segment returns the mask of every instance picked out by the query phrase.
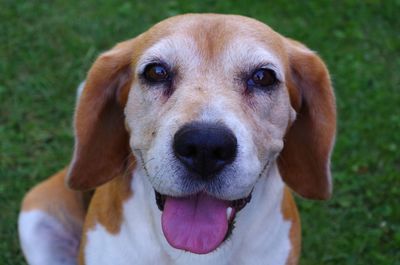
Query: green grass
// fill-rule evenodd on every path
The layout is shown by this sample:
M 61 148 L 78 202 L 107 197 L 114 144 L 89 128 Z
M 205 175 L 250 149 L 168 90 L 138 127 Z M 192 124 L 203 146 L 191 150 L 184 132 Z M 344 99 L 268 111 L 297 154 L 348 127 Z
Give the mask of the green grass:
M 323 57 L 331 72 L 336 91 L 339 119 L 339 129 L 332 163 L 335 186 L 333 199 L 327 202 L 314 202 L 298 199 L 303 223 L 303 249 L 301 264 L 400 264 L 400 76 L 398 72 L 400 68 L 400 1 L 209 1 L 113 1 L 22 1 L 2 0 L 0 11 L 0 227 L 0 264 L 24 264 L 17 238 L 16 221 L 20 202 L 24 193 L 33 185 L 68 163 L 72 152 L 73 140 L 71 125 L 76 86 L 84 76 L 97 54 L 119 41 L 133 37 L 158 21 L 172 15 L 188 12 L 213 12 L 242 14 L 264 21 L 281 33 L 304 42 Z

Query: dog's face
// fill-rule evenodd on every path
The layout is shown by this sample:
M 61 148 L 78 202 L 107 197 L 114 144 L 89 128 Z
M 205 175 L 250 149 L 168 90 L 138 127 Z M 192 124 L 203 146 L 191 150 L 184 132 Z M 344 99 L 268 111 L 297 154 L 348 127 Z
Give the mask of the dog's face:
M 162 226 L 168 242 L 174 247 L 202 254 L 214 250 L 225 238 L 236 213 L 245 206 L 257 181 L 280 156 L 279 166 L 285 182 L 304 197 L 324 198 L 330 193 L 329 159 L 335 131 L 334 101 L 328 73 L 319 58 L 305 47 L 281 36 L 260 22 L 239 16 L 207 15 L 187 15 L 169 19 L 158 24 L 137 38 L 118 45 L 98 59 L 89 73 L 76 116 L 77 143 L 70 173 L 70 184 L 77 188 L 91 188 L 107 181 L 125 169 L 124 161 L 131 151 L 134 155 L 138 166 L 143 168 L 156 193 L 158 207 L 163 211 Z M 190 233 L 185 230 L 193 226 L 201 228 Z M 199 216 L 190 220 L 184 217 L 192 214 Z M 296 121 L 296 112 L 301 114 L 300 121 Z M 95 155 L 97 162 L 91 161 Z
M 247 19 L 237 21 L 233 18 L 223 19 L 210 18 L 205 20 L 191 19 L 182 19 L 167 28 L 170 33 L 147 48 L 139 58 L 133 71 L 135 76 L 125 110 L 126 122 L 130 132 L 130 147 L 146 168 L 148 176 L 155 189 L 161 194 L 178 197 L 204 192 L 223 200 L 235 200 L 244 198 L 249 195 L 262 171 L 274 160 L 283 147 L 283 137 L 288 126 L 295 116 L 295 112 L 290 104 L 289 94 L 285 82 L 285 63 L 287 59 L 282 53 L 279 36 L 265 26 L 259 31 L 260 23 Z

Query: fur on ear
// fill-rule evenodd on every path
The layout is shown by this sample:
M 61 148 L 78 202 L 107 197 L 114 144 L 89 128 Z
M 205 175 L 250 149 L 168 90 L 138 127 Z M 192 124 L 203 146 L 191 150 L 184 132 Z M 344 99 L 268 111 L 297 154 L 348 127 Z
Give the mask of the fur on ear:
M 278 159 L 278 165 L 283 179 L 290 188 L 303 197 L 311 199 L 326 199 L 331 196 L 332 186 L 330 167 L 330 158 L 334 143 L 336 128 L 336 112 L 335 99 L 328 71 L 322 60 L 313 52 L 303 45 L 290 39 L 285 39 L 286 47 L 289 57 L 289 71 L 287 83 L 292 106 L 297 112 L 296 120 L 290 125 L 286 133 L 284 141 L 284 147 Z
M 124 125 L 124 108 L 132 79 L 131 65 L 135 43 L 134 39 L 117 44 L 115 47 L 99 56 L 89 71 L 82 93 L 78 101 L 74 119 L 75 141 L 75 148 L 67 179 L 67 183 L 70 188 L 77 190 L 90 190 L 110 180 L 116 176 L 124 172 L 129 155 L 129 137 Z

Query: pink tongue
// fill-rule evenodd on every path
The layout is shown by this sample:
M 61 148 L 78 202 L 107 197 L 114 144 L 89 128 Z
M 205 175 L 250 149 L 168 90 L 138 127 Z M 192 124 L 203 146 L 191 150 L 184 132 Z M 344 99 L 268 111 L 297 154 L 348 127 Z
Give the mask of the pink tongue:
M 199 195 L 182 198 L 167 197 L 165 203 L 164 210 L 162 214 L 162 226 L 163 232 L 169 244 L 175 248 L 184 250 L 199 254 L 206 254 L 216 249 L 222 242 L 228 230 L 228 223 L 226 215 L 226 211 L 229 206 L 228 202 L 214 198 L 205 194 L 197 194 Z

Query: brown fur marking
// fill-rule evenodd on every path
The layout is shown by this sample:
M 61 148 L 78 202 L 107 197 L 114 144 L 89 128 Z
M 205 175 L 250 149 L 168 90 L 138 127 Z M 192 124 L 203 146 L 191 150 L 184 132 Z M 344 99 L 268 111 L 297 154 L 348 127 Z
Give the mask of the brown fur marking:
M 291 223 L 290 235 L 291 249 L 286 265 L 294 265 L 298 264 L 299 257 L 301 248 L 301 226 L 300 219 L 296 205 L 292 195 L 289 189 L 285 186 L 284 192 L 283 201 L 282 199 L 281 209 L 284 219 L 290 221 Z

